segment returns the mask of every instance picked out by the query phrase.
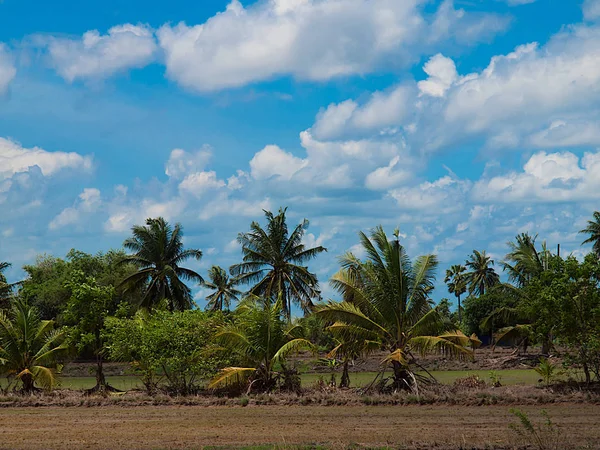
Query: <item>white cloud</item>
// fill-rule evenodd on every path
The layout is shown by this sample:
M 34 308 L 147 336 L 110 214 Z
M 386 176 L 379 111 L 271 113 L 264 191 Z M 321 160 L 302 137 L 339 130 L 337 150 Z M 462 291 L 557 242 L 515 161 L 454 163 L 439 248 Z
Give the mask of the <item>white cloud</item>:
M 582 7 L 584 16 L 586 20 L 594 21 L 600 18 L 600 0 L 584 0 Z
M 339 230 L 336 226 L 328 231 L 320 233 L 318 237 L 312 233 L 308 233 L 304 235 L 303 241 L 303 245 L 307 248 L 312 248 L 320 246 L 323 246 L 337 234 L 338 234 Z
M 381 167 L 368 174 L 365 180 L 365 185 L 368 189 L 375 190 L 384 190 L 389 189 L 407 181 L 412 178 L 412 174 L 410 171 L 396 168 L 400 161 L 400 157 L 396 156 L 391 160 L 389 166 Z
M 470 189 L 471 183 L 467 181 L 459 180 L 449 176 L 445 176 L 433 182 L 425 182 L 417 186 L 400 188 L 389 191 L 389 195 L 396 200 L 399 207 L 404 209 L 428 211 L 431 214 L 450 213 L 464 208 L 466 195 Z
M 413 103 L 414 90 L 408 86 L 400 85 L 387 92 L 374 92 L 364 105 L 359 105 L 350 99 L 339 104 L 332 104 L 318 114 L 314 125 L 311 130 L 315 137 L 322 139 L 328 139 L 359 132 L 372 131 L 385 126 L 400 125 L 411 111 L 411 107 Z
M 87 31 L 81 38 L 62 38 L 55 37 L 41 38 L 47 46 L 50 58 L 58 73 L 65 79 L 70 82 L 80 79 L 104 79 L 114 74 L 128 69 L 144 67 L 155 59 L 157 47 L 153 32 L 149 27 L 142 25 L 124 24 L 110 28 L 107 34 L 102 35 L 96 30 Z
M 148 218 L 164 217 L 167 220 L 172 220 L 177 218 L 184 210 L 187 204 L 183 199 L 177 197 L 170 200 L 162 201 L 147 198 L 136 201 L 132 198 L 132 203 L 127 205 L 113 205 L 113 210 L 104 224 L 104 229 L 109 232 L 114 232 L 121 233 L 130 229 L 132 225 L 142 223 Z
M 171 151 L 169 159 L 166 164 L 165 171 L 166 175 L 173 178 L 178 179 L 184 178 L 191 173 L 199 172 L 203 171 L 206 166 L 209 162 L 212 156 L 211 150 L 209 146 L 204 146 L 201 150 L 194 152 L 187 152 L 181 149 L 174 149 Z
M 31 168 L 36 166 L 40 168 L 41 172 L 44 176 L 51 176 L 64 169 L 76 169 L 86 171 L 92 170 L 92 158 L 89 156 L 83 156 L 77 153 L 55 152 L 50 152 L 38 147 L 34 147 L 29 149 L 23 147 L 17 142 L 4 138 L 0 138 L 0 181 L 10 178 L 14 173 L 26 172 Z
M 492 177 L 485 177 L 478 181 L 474 187 L 473 192 L 476 199 L 497 202 L 539 201 L 546 202 L 557 202 L 591 200 L 598 200 L 600 196 L 600 153 L 587 153 L 581 158 L 571 152 L 552 153 L 540 152 L 531 156 L 523 168 L 522 172 L 513 172 Z
M 199 216 L 200 220 L 206 221 L 217 216 L 235 216 L 254 217 L 260 215 L 263 210 L 270 210 L 272 206 L 269 197 L 262 200 L 256 200 L 234 199 L 230 198 L 226 195 L 222 195 L 204 205 Z
M 227 185 L 223 180 L 218 180 L 216 172 L 212 171 L 205 171 L 203 172 L 199 172 L 193 173 L 185 177 L 185 178 L 179 185 L 180 190 L 190 193 L 198 197 L 202 196 L 208 191 L 218 189 Z
M 254 155 L 250 163 L 252 177 L 257 180 L 266 179 L 276 176 L 282 179 L 287 180 L 291 179 L 294 174 L 306 166 L 307 161 L 296 157 L 275 145 L 268 145 Z
M 504 28 L 507 23 L 505 19 L 493 14 L 471 13 L 454 9 L 452 1 L 446 0 L 432 17 L 424 14 L 421 0 L 265 0 L 245 7 L 237 0 L 232 0 L 224 11 L 212 17 L 202 24 L 191 26 L 181 23 L 175 26 L 165 25 L 157 31 L 160 46 L 164 50 L 168 76 L 183 86 L 198 91 L 207 91 L 236 87 L 285 75 L 291 75 L 300 79 L 321 81 L 335 77 L 367 73 L 384 64 L 403 65 L 411 62 L 428 47 L 454 40 L 471 44 Z
M 9 85 L 15 77 L 17 72 L 15 67 L 13 58 L 7 46 L 0 42 L 0 95 L 5 93 L 7 90 Z
M 441 54 L 437 54 L 428 61 L 423 68 L 424 72 L 429 76 L 428 79 L 419 82 L 418 87 L 421 93 L 427 95 L 435 97 L 443 97 L 446 92 L 458 78 L 458 75 L 455 64 L 453 60 L 444 56 Z
M 49 230 L 56 230 L 65 226 L 77 224 L 81 220 L 83 215 L 87 213 L 95 212 L 101 203 L 101 194 L 99 190 L 95 188 L 85 188 L 78 198 L 78 200 L 74 206 L 66 208 L 53 219 L 49 224 Z

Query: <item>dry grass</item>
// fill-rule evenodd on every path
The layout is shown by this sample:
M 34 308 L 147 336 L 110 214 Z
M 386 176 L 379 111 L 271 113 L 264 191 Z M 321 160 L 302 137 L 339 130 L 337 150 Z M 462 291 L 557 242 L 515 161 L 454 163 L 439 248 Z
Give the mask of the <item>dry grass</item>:
M 243 447 L 269 444 L 275 448 L 291 448 L 295 445 L 322 445 L 328 448 L 345 448 L 354 444 L 373 447 L 437 449 L 462 448 L 517 448 L 520 444 L 507 426 L 515 420 L 506 407 L 496 406 L 481 407 L 405 406 L 304 407 L 300 406 L 201 407 L 187 406 L 149 407 L 108 407 L 102 408 L 12 408 L 2 410 L 1 447 L 15 449 L 46 449 L 79 448 L 93 449 L 180 448 L 200 448 L 207 446 Z M 600 440 L 600 407 L 593 405 L 564 405 L 548 405 L 546 409 L 564 433 L 564 448 L 594 448 Z M 522 408 L 534 421 L 540 419 L 540 408 L 531 406 Z

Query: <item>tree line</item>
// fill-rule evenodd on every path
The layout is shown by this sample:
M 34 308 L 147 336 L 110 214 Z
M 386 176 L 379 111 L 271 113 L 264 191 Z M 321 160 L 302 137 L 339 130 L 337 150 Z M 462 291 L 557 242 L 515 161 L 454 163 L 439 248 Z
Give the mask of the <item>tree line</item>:
M 250 391 L 299 390 L 300 376 L 288 357 L 301 350 L 322 351 L 342 366 L 342 386 L 350 385 L 349 364 L 374 352 L 383 352 L 382 369 L 372 384 L 382 391 L 417 390 L 420 383 L 431 377 L 419 365 L 419 357 L 430 352 L 456 358 L 471 358 L 475 349 L 486 339 L 490 345 L 511 344 L 526 352 L 530 345 L 540 345 L 543 354 L 561 351 L 566 364 L 582 370 L 588 383 L 600 377 L 600 215 L 597 211 L 583 231 L 594 250 L 581 261 L 572 256 L 562 257 L 549 251 L 544 243 L 538 245 L 537 236 L 521 234 L 508 244 L 509 251 L 500 265 L 509 280 L 503 283 L 486 251 L 474 251 L 462 265 L 452 265 L 444 274 L 449 293 L 457 297 L 457 311 L 452 313 L 447 298 L 435 305 L 431 297 L 439 264 L 435 254 L 409 258 L 396 230 L 390 238 L 380 226 L 358 236 L 365 258 L 349 252 L 339 257 L 339 270 L 329 281 L 342 299 L 322 301 L 318 278 L 306 265 L 326 249 L 321 246 L 307 248 L 302 241 L 309 224 L 308 220 L 288 229 L 286 208 L 277 213 L 265 212 L 265 225 L 252 221 L 250 231 L 238 234 L 243 259 L 228 270 L 213 265 L 205 278 L 185 265 L 188 260 L 201 260 L 201 250 L 184 248 L 182 225 L 172 226 L 162 218 L 148 219 L 144 225 L 134 226 L 122 249 L 91 255 L 72 249 L 64 259 L 44 254 L 34 264 L 25 266 L 26 279 L 10 285 L 2 273 L 11 265 L 0 262 L 0 374 L 6 375 L 10 388 L 26 392 L 55 387 L 62 365 L 76 358 L 95 359 L 96 385 L 91 391 L 114 391 L 105 378 L 103 365 L 106 360 L 130 362 L 150 394 L 163 390 L 179 394 L 191 394 L 203 389 Z M 195 310 L 191 285 L 208 290 L 206 311 Z M 304 313 L 304 317 L 291 318 L 294 305 Z

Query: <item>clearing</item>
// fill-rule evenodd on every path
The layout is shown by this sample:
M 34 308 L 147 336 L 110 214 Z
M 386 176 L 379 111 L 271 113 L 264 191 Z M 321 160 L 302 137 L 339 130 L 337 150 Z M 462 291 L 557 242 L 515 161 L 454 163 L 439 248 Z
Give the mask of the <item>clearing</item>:
M 531 439 L 523 441 L 509 428 L 509 424 L 517 421 L 507 407 L 494 406 L 478 407 L 416 406 L 358 406 L 352 407 L 292 406 L 206 407 L 178 406 L 156 407 L 50 408 L 7 408 L 0 411 L 0 447 L 15 449 L 52 449 L 75 448 L 97 449 L 114 448 L 132 449 L 143 448 L 201 448 L 208 446 L 237 447 L 267 445 L 271 448 L 292 448 L 298 445 L 322 445 L 328 448 L 344 448 L 353 444 L 374 447 L 450 449 L 464 446 L 470 448 L 513 448 L 518 444 L 532 443 Z M 563 440 L 557 448 L 597 448 L 600 438 L 600 407 L 595 405 L 547 405 L 546 409 L 554 422 L 560 427 Z M 541 407 L 522 407 L 535 423 L 542 423 Z

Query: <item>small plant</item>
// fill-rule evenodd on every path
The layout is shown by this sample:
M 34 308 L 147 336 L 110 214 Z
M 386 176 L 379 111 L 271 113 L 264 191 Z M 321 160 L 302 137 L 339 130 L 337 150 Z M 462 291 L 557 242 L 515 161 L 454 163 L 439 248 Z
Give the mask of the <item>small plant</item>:
M 531 439 L 534 446 L 540 450 L 550 450 L 563 448 L 560 442 L 560 432 L 558 426 L 553 423 L 546 410 L 542 410 L 541 414 L 545 420 L 543 425 L 541 424 L 536 427 L 525 413 L 517 409 L 511 409 L 510 412 L 520 420 L 518 424 L 511 423 L 508 427 L 520 436 L 527 439 Z
M 248 406 L 249 402 L 249 398 L 247 397 L 241 397 L 239 400 L 239 405 L 243 407 L 244 407 Z
M 501 380 L 502 378 L 500 374 L 499 374 L 495 371 L 490 371 L 489 376 L 491 383 L 493 387 L 501 387 Z
M 543 383 L 547 386 L 549 386 L 556 376 L 557 366 L 550 361 L 549 359 L 545 358 L 541 358 L 538 366 L 534 369 L 542 378 Z

